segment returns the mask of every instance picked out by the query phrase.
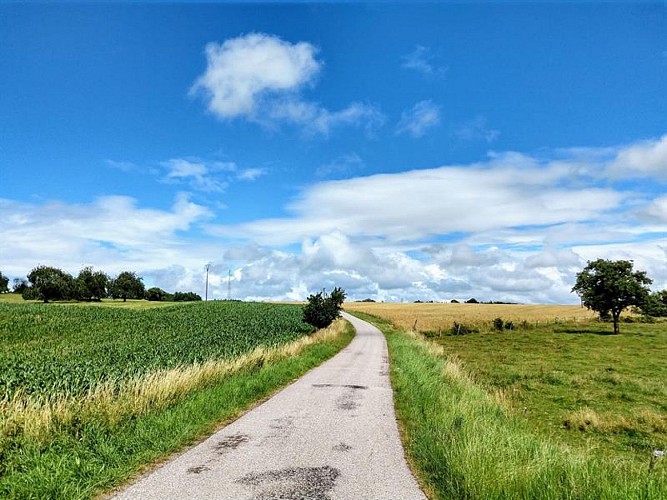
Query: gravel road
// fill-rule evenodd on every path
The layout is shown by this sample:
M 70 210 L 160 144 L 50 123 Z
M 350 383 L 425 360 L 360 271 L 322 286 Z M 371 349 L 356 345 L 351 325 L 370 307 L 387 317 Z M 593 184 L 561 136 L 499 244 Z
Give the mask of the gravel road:
M 203 442 L 142 478 L 112 498 L 123 499 L 300 499 L 425 499 L 406 463 L 396 424 L 388 372 L 387 350 L 384 335 L 371 325 L 344 313 L 358 332 L 351 344 L 337 355 Z

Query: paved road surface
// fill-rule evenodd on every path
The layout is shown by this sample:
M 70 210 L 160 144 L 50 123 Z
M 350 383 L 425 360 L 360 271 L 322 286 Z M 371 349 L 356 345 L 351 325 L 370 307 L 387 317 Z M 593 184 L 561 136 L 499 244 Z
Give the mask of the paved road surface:
M 348 315 L 344 315 L 358 330 L 353 342 L 339 354 L 208 439 L 147 475 L 114 497 L 120 499 L 281 499 L 425 499 L 406 464 L 396 424 L 388 372 L 387 348 L 383 335 L 371 325 Z

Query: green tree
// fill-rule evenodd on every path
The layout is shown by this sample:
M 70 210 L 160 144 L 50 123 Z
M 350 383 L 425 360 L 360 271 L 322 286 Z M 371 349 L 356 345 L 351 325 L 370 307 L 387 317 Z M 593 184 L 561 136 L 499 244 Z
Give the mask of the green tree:
M 9 278 L 3 275 L 1 271 L 0 272 L 0 293 L 4 293 L 9 291 L 8 285 L 9 283 Z
M 178 292 L 178 291 L 174 293 L 173 299 L 175 302 L 186 301 L 201 301 L 202 297 L 194 292 Z
M 632 306 L 643 306 L 649 294 L 649 286 L 653 281 L 642 271 L 633 271 L 633 262 L 624 260 L 614 261 L 602 259 L 598 259 L 589 263 L 577 276 L 576 282 L 572 290 L 580 296 L 584 306 L 599 313 L 601 318 L 611 315 L 614 326 L 614 334 L 619 334 L 619 320 L 621 312 L 626 308 Z
M 639 308 L 642 313 L 647 316 L 658 317 L 667 317 L 667 289 L 651 293 L 643 305 Z
M 146 290 L 145 294 L 145 298 L 149 301 L 164 301 L 169 294 L 161 288 L 157 287 L 153 287 Z
M 336 287 L 328 297 L 324 290 L 308 297 L 308 304 L 304 307 L 303 316 L 303 321 L 319 329 L 329 326 L 334 320 L 340 316 L 340 310 L 346 295 L 343 289 Z
M 42 300 L 46 303 L 51 300 L 68 300 L 74 297 L 75 293 L 75 285 L 74 278 L 69 274 L 57 268 L 45 266 L 36 266 L 27 276 L 31 286 L 23 292 L 24 298 L 38 299 Z
M 93 271 L 93 267 L 84 267 L 79 273 L 76 279 L 77 299 L 89 301 L 98 301 L 107 296 L 107 290 L 109 282 L 108 276 L 102 271 Z
M 112 280 L 109 287 L 111 296 L 115 299 L 118 298 L 122 298 L 124 302 L 128 299 L 143 299 L 145 295 L 145 288 L 141 277 L 138 277 L 135 272 L 125 271 L 119 274 L 116 278 Z
M 13 280 L 12 291 L 14 293 L 21 294 L 29 287 L 28 282 L 26 279 L 20 278 L 14 278 Z

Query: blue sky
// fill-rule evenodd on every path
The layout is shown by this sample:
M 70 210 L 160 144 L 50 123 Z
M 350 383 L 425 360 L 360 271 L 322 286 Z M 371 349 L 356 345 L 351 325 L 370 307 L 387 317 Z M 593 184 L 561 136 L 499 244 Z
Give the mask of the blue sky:
M 212 262 L 210 297 L 227 297 L 227 269 L 233 269 L 233 295 L 240 298 L 298 299 L 321 287 L 344 286 L 352 298 L 371 297 L 380 300 L 449 300 L 453 298 L 558 303 L 578 301 L 569 291 L 585 261 L 599 257 L 632 259 L 654 279 L 654 289 L 667 287 L 667 11 L 664 3 L 407 4 L 378 2 L 365 4 L 40 4 L 0 5 L 0 271 L 13 277 L 25 276 L 36 264 L 53 265 L 74 273 L 87 264 L 114 274 L 126 268 L 140 272 L 148 286 L 203 292 L 204 264 Z

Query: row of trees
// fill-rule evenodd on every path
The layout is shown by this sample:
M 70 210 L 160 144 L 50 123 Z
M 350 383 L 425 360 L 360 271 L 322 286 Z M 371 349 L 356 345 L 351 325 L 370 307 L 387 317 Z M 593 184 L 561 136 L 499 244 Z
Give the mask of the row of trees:
M 16 294 L 20 292 L 25 300 L 42 300 L 46 303 L 53 300 L 99 301 L 103 298 L 110 298 L 126 300 L 133 299 L 188 301 L 201 300 L 200 296 L 192 292 L 177 292 L 172 295 L 158 288 L 151 288 L 146 290 L 142 280 L 135 272 L 127 271 L 122 272 L 113 278 L 101 271 L 96 271 L 91 267 L 84 267 L 76 277 L 57 268 L 46 266 L 36 266 L 27 276 L 27 281 L 15 278 L 13 290 Z M 0 293 L 8 291 L 9 279 L 0 272 Z

